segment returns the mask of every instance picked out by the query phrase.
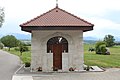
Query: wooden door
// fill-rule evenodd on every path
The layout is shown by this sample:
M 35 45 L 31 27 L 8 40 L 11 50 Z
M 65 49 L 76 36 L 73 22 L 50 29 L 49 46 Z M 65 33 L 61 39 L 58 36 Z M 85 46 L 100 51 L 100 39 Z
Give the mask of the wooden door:
M 62 69 L 62 45 L 60 44 L 54 44 L 53 47 L 53 68 L 54 72 L 57 68 L 58 71 L 58 69 Z

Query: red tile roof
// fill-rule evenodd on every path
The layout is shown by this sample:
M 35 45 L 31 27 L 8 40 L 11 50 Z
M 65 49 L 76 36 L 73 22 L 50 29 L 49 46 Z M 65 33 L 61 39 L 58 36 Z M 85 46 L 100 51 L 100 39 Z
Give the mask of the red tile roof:
M 67 27 L 72 26 L 92 26 L 93 28 L 94 25 L 78 17 L 73 15 L 74 14 L 69 13 L 64 10 L 61 9 L 57 7 L 53 9 L 39 16 L 38 16 L 35 18 L 29 21 L 27 21 L 27 22 L 20 25 L 21 27 L 30 26 L 40 26 L 38 27 L 43 26 L 54 26 L 52 27 L 57 26 L 69 26 Z

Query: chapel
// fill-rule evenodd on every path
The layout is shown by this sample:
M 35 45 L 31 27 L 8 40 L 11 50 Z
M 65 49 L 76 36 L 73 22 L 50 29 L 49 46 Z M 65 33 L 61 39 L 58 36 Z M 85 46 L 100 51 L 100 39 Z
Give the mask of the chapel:
M 95 25 L 85 20 L 70 13 L 56 6 L 56 7 L 43 14 L 32 19 L 20 25 L 22 31 L 25 31 L 31 33 L 32 42 L 31 53 L 31 71 L 33 72 L 37 72 L 38 70 L 38 68 L 40 68 L 42 72 L 47 72 L 58 71 L 69 72 L 70 68 L 72 68 L 76 71 L 80 71 L 83 70 L 84 60 L 83 40 L 83 33 L 89 31 L 93 30 L 93 26 Z

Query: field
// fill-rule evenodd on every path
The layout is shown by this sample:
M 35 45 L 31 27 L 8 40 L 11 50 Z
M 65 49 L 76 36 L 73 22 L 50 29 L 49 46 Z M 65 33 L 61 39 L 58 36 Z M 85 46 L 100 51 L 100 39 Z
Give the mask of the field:
M 85 64 L 91 66 L 92 65 L 96 65 L 102 67 L 120 67 L 120 46 L 115 46 L 111 48 L 109 48 L 111 53 L 111 55 L 99 55 L 94 53 L 96 52 L 90 52 L 88 51 L 89 47 L 94 47 L 94 45 L 92 44 L 84 44 L 84 60 Z M 20 56 L 20 52 L 19 51 L 15 51 L 13 47 L 10 52 L 9 50 L 9 52 L 16 55 L 20 57 L 23 62 L 23 63 L 28 62 L 32 61 L 31 60 L 31 51 L 25 52 L 23 52 L 22 56 Z M 29 48 L 30 50 L 30 47 Z
M 96 65 L 102 67 L 120 67 L 120 46 L 116 46 L 109 48 L 111 53 L 111 55 L 99 55 L 94 53 L 96 52 L 90 52 L 88 51 L 89 47 L 94 47 L 94 46 L 92 43 L 91 45 L 85 44 L 84 47 L 84 58 L 85 64 L 92 66 L 90 65 Z

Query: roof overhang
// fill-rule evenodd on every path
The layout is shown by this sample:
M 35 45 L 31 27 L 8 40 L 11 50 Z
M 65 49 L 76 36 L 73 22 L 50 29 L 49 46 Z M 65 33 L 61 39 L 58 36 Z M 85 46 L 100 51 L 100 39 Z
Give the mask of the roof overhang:
M 93 26 L 34 26 L 24 27 L 26 26 L 23 27 L 21 26 L 22 31 L 31 32 L 34 30 L 82 30 L 84 32 L 88 31 L 93 30 Z

